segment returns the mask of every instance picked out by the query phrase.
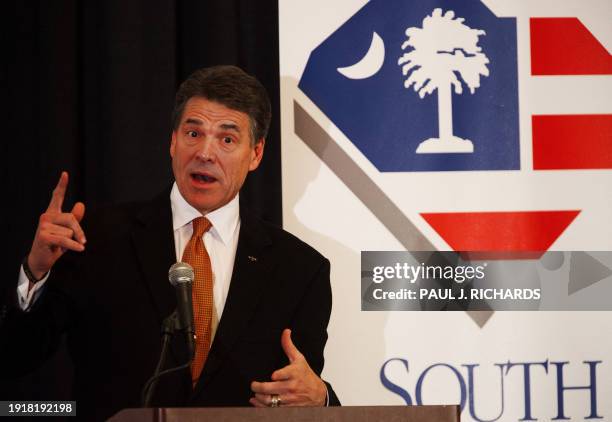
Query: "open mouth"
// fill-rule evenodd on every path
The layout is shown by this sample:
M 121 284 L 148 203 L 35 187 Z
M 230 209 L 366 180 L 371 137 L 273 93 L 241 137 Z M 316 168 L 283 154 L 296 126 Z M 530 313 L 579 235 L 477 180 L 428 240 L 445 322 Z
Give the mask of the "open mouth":
M 214 177 L 207 174 L 199 173 L 191 173 L 191 179 L 199 183 L 212 183 L 218 180 Z

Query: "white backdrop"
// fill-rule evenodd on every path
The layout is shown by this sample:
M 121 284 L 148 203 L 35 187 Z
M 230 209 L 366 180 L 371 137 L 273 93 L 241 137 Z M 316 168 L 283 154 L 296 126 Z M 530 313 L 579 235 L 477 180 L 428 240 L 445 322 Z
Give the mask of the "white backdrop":
M 581 210 L 578 216 L 550 246 L 551 251 L 612 250 L 612 172 L 611 168 L 534 171 L 532 164 L 532 116 L 543 114 L 612 114 L 612 75 L 535 77 L 530 72 L 529 17 L 577 17 L 610 53 L 612 47 L 612 3 L 608 0 L 484 1 L 497 16 L 516 16 L 520 153 L 520 171 L 426 171 L 382 172 L 298 85 L 312 52 L 368 2 L 353 0 L 311 0 L 307 2 L 279 0 L 283 187 L 283 215 L 285 228 L 319 250 L 332 261 L 333 306 L 324 373 L 345 405 L 403 404 L 407 402 L 430 404 L 464 403 L 463 420 L 517 421 L 530 415 L 533 420 L 549 420 L 563 415 L 574 420 L 584 420 L 594 408 L 597 416 L 612 420 L 612 314 L 607 312 L 499 312 L 472 316 L 464 312 L 361 312 L 360 252 L 366 250 L 404 250 L 407 246 L 389 228 L 373 208 L 339 173 L 332 155 L 337 147 L 398 207 L 417 232 L 437 250 L 451 249 L 445 240 L 420 214 L 426 212 L 521 210 Z M 316 154 L 306 139 L 296 135 L 296 103 L 333 141 Z M 611 276 L 587 288 L 598 289 L 612 282 Z M 432 8 L 454 3 L 430 1 Z M 592 389 L 564 389 L 559 387 L 588 386 Z M 396 61 L 403 51 L 388 52 Z M 562 266 L 570 265 L 567 253 Z M 405 96 L 417 94 L 405 89 Z

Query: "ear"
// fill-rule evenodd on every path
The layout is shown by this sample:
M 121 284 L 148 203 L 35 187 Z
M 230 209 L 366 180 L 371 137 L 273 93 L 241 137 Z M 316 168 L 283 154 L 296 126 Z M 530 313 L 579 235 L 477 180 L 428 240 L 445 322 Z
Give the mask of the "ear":
M 170 153 L 171 157 L 173 158 L 175 153 L 176 143 L 176 131 L 173 131 L 172 134 L 171 138 Z
M 263 157 L 264 148 L 265 144 L 265 139 L 261 137 L 255 144 L 252 149 L 251 154 L 251 160 L 249 166 L 249 171 L 255 170 L 259 165 Z

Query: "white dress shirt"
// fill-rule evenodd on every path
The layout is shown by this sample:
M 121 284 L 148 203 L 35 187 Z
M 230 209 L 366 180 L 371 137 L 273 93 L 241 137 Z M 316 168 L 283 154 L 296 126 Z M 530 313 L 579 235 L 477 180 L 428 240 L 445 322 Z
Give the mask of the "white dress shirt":
M 213 226 L 203 235 L 206 249 L 210 256 L 213 276 L 213 293 L 216 317 L 220 320 L 226 300 L 232 275 L 240 228 L 239 201 L 239 195 L 236 195 L 231 201 L 222 207 L 205 215 Z M 193 227 L 192 220 L 203 215 L 191 206 L 182 196 L 175 182 L 170 194 L 176 261 L 181 261 L 183 252 L 193 233 Z M 28 310 L 33 303 L 37 300 L 48 277 L 49 273 L 29 290 L 29 282 L 21 266 L 18 282 L 17 292 L 19 304 L 22 310 Z
M 239 195 L 236 195 L 231 201 L 222 207 L 205 215 L 207 219 L 211 222 L 212 226 L 204 235 L 204 244 L 210 257 L 213 276 L 213 292 L 214 302 L 217 318 L 221 318 L 229 289 L 237 246 L 240 228 L 239 201 Z M 193 231 L 192 219 L 203 216 L 200 212 L 187 203 L 180 193 L 175 182 L 170 195 L 172 211 L 175 248 L 177 262 L 182 260 L 182 256 L 185 248 L 191 238 Z

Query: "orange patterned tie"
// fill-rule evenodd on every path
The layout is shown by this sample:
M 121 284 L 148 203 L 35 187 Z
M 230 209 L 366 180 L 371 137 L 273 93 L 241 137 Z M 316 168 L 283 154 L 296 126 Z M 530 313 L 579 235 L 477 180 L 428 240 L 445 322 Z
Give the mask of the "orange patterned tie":
M 192 294 L 195 330 L 196 337 L 195 344 L 195 354 L 191 369 L 193 387 L 197 383 L 210 349 L 211 341 L 211 325 L 213 309 L 213 278 L 210 258 L 203 241 L 203 234 L 210 229 L 211 225 L 210 221 L 204 217 L 199 217 L 193 220 L 193 234 L 183 253 L 182 261 L 191 265 L 194 270 L 195 277 L 192 289 Z

